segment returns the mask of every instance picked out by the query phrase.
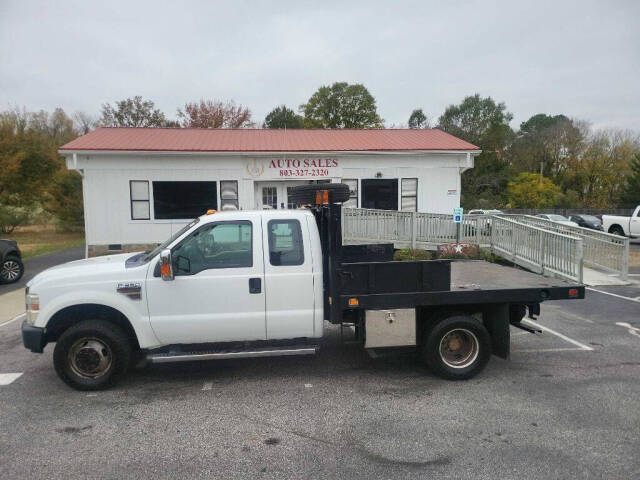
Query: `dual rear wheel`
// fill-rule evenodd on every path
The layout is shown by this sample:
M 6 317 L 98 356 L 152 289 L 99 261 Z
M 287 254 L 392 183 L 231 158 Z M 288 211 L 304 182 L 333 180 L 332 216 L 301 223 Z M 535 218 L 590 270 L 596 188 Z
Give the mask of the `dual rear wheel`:
M 482 323 L 469 316 L 463 315 L 455 315 L 446 318 L 434 324 L 424 332 L 421 348 L 422 357 L 430 370 L 439 377 L 451 380 L 465 380 L 473 377 L 483 370 L 488 362 L 491 355 L 491 341 L 489 333 Z

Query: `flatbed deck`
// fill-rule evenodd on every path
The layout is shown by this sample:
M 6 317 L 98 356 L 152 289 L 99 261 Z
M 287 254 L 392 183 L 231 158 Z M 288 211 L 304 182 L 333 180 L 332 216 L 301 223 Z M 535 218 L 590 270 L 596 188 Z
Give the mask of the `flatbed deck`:
M 519 288 L 543 288 L 576 286 L 570 282 L 560 279 L 547 277 L 515 267 L 505 266 L 481 260 L 457 260 L 451 262 L 451 290 L 456 291 L 473 289 L 490 290 L 497 290 Z
M 353 294 L 341 295 L 341 308 L 353 308 L 353 304 L 349 305 L 349 299 L 355 297 L 358 301 L 357 309 L 412 308 L 418 306 L 426 306 L 468 304 L 487 304 L 510 303 L 531 304 L 551 300 L 584 298 L 584 286 L 559 279 L 546 277 L 514 267 L 503 266 L 483 261 L 461 260 L 451 262 L 450 288 L 429 291 L 403 292 L 378 292 L 371 294 Z

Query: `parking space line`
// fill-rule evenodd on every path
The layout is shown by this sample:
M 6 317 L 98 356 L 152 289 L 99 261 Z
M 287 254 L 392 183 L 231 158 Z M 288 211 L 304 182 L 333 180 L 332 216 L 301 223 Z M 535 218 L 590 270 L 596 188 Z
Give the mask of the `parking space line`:
M 616 322 L 616 325 L 620 326 L 624 328 L 627 328 L 629 333 L 634 336 L 636 336 L 640 338 L 640 328 L 632 326 L 632 325 L 627 322 Z
M 17 316 L 6 322 L 0 324 L 0 327 L 10 324 L 26 316 L 26 312 L 21 314 L 20 314 Z
M 541 330 L 552 334 L 584 350 L 589 351 L 593 351 L 593 348 L 581 343 L 566 336 L 534 321 L 526 318 L 521 321 L 530 324 Z
M 0 374 L 0 386 L 5 386 L 10 384 L 20 377 L 23 373 L 3 373 L 5 374 Z
M 627 297 L 613 293 L 595 289 L 594 288 L 586 287 L 586 290 L 594 291 L 600 293 L 612 296 L 618 298 L 638 303 L 640 303 L 640 300 L 636 298 Z
M 584 349 L 576 347 L 566 347 L 564 348 L 552 348 L 530 349 L 524 349 L 512 350 L 512 353 L 529 353 L 546 352 L 550 352 L 573 351 L 588 351 Z

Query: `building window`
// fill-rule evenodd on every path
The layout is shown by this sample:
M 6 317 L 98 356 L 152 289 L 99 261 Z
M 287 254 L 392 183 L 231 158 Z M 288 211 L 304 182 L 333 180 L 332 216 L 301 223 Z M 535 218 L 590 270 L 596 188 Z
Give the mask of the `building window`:
M 398 210 L 398 179 L 361 179 L 362 197 L 362 207 L 366 208 L 386 210 Z
M 262 200 L 263 208 L 268 209 L 277 209 L 277 187 L 272 186 L 262 187 Z
M 417 198 L 418 178 L 403 178 L 401 185 L 401 210 L 406 211 L 417 211 Z
M 229 180 L 227 181 L 220 181 L 220 195 L 221 199 L 220 204 L 220 211 L 235 210 L 239 210 L 238 181 Z
M 154 219 L 191 219 L 203 215 L 210 209 L 217 209 L 217 197 L 216 182 L 192 181 L 153 181 Z
M 341 182 L 349 187 L 349 200 L 342 205 L 345 207 L 353 207 L 358 208 L 358 179 L 343 179 Z
M 130 183 L 131 219 L 134 220 L 149 220 L 150 216 L 149 181 L 143 181 L 133 180 L 128 183 Z
M 300 222 L 297 220 L 272 220 L 268 222 L 268 235 L 270 259 L 271 265 L 278 266 L 289 266 L 302 265 L 304 261 L 303 243 Z
M 298 208 L 298 204 L 296 202 L 292 202 L 291 200 L 291 196 L 292 188 L 294 187 L 287 187 L 287 209 L 296 209 Z

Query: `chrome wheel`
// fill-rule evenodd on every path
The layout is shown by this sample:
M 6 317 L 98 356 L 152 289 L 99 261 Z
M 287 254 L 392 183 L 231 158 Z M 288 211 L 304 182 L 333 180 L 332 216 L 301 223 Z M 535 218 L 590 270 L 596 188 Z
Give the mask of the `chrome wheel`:
M 16 280 L 20 275 L 21 268 L 18 262 L 11 260 L 7 260 L 2 264 L 2 268 L 0 271 L 0 275 L 4 281 L 10 282 Z
M 474 363 L 478 356 L 479 352 L 479 343 L 478 339 L 474 333 L 467 329 L 461 328 L 457 328 L 446 333 L 442 338 L 440 342 L 439 351 L 440 356 L 443 362 L 450 367 L 455 368 L 464 368 Z
M 95 338 L 81 338 L 74 343 L 70 349 L 68 356 L 69 364 L 72 370 L 76 375 L 88 378 L 97 378 L 102 376 L 107 373 L 112 364 L 112 352 L 108 345 Z

